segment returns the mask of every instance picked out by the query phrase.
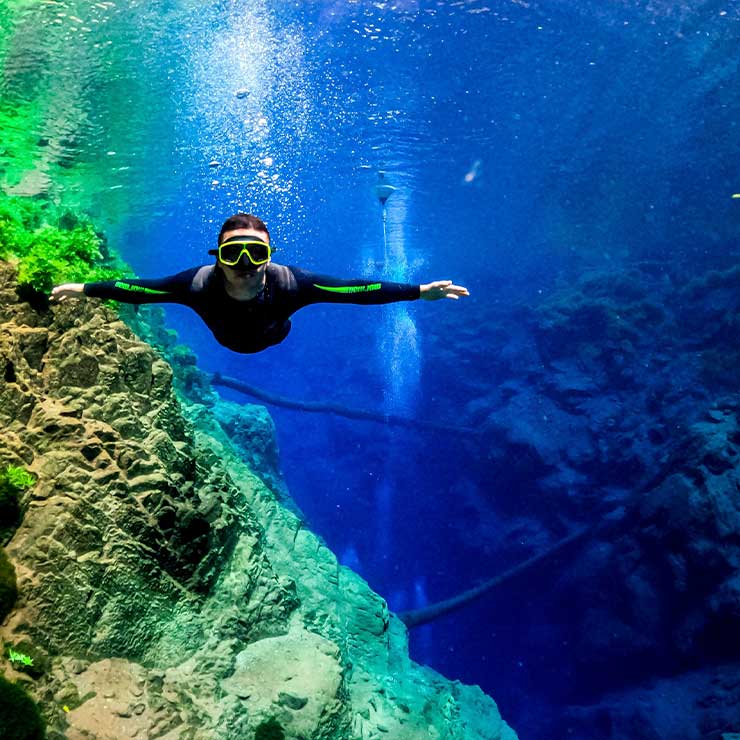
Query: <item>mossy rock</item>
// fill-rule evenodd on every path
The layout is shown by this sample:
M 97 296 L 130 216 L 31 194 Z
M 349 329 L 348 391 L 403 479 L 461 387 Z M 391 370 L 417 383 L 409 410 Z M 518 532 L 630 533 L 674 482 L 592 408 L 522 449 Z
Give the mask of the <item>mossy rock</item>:
M 36 704 L 20 685 L 12 683 L 0 675 L 0 727 L 3 740 L 42 740 L 45 736 L 45 725 Z
M 40 678 L 43 674 L 49 670 L 51 662 L 46 653 L 29 641 L 24 640 L 15 644 L 6 643 L 4 652 L 6 658 L 10 660 L 15 670 L 26 674 L 34 678 Z M 10 650 L 17 654 L 26 656 L 32 660 L 30 664 L 17 660 L 13 661 L 11 658 Z
M 17 584 L 15 570 L 4 549 L 0 549 L 0 623 L 4 620 L 8 613 L 12 610 L 17 598 Z
M 22 468 L 13 466 L 9 466 L 0 472 L 0 542 L 5 543 L 10 537 L 21 522 L 21 510 L 19 499 L 21 493 L 35 484 L 36 479 L 33 475 Z

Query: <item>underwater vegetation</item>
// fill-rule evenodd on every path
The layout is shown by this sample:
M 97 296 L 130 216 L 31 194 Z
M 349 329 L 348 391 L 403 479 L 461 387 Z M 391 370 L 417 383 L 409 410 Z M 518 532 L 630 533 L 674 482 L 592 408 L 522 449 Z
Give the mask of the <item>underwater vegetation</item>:
M 3 470 L 0 470 L 0 542 L 4 543 L 20 523 L 21 515 L 19 496 L 25 490 L 33 486 L 36 480 L 34 476 L 23 468 L 13 466 L 9 466 Z
M 108 252 L 104 237 L 96 232 L 91 222 L 68 211 L 58 209 L 46 202 L 25 198 L 0 195 L 0 259 L 17 264 L 19 288 L 38 301 L 48 294 L 53 285 L 66 282 L 84 282 L 111 279 L 120 274 L 126 267 Z

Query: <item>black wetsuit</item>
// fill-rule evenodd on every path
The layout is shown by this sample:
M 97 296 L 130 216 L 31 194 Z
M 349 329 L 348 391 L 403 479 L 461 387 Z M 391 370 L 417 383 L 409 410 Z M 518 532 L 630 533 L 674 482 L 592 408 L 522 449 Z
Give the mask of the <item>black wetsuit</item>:
M 295 267 L 268 263 L 264 289 L 254 298 L 243 302 L 227 295 L 223 273 L 213 264 L 193 268 L 165 278 L 149 280 L 120 280 L 84 284 L 84 293 L 88 296 L 136 304 L 155 303 L 176 303 L 188 306 L 197 312 L 211 330 L 219 343 L 238 353 L 255 353 L 282 342 L 291 329 L 290 316 L 302 307 L 316 303 L 380 304 L 420 298 L 420 286 L 388 282 L 346 281 L 311 273 Z

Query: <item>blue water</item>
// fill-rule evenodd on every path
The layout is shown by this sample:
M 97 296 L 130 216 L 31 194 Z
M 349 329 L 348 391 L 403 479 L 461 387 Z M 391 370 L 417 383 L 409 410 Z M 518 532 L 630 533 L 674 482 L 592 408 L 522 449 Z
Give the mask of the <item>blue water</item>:
M 160 105 L 133 114 L 147 135 L 115 154 L 117 166 L 134 167 L 127 213 L 110 226 L 111 241 L 142 278 L 170 274 L 207 260 L 222 221 L 237 210 L 251 211 L 266 221 L 278 250 L 274 260 L 342 277 L 379 277 L 416 283 L 449 278 L 471 290 L 467 300 L 376 307 L 312 306 L 295 315 L 291 336 L 281 345 L 256 356 L 238 356 L 217 345 L 192 312 L 169 306 L 168 322 L 198 354 L 199 366 L 295 399 L 317 400 L 448 424 L 450 431 L 420 431 L 274 408 L 285 480 L 312 528 L 398 610 L 417 608 L 453 595 L 527 558 L 569 531 L 553 524 L 553 513 L 572 493 L 566 480 L 546 490 L 522 450 L 511 449 L 511 466 L 492 463 L 493 438 L 476 438 L 455 428 L 482 424 L 481 410 L 502 384 L 528 384 L 522 361 L 534 340 L 516 310 L 533 308 L 592 269 L 616 275 L 624 268 L 651 262 L 654 276 L 682 268 L 688 274 L 734 263 L 740 220 L 740 135 L 739 57 L 740 7 L 736 2 L 417 1 L 277 3 L 235 0 L 175 14 L 176 24 L 155 33 L 158 9 L 132 11 L 130 22 L 151 30 L 152 45 L 139 53 Z M 570 660 L 568 625 L 576 622 L 552 585 L 573 563 L 563 558 L 513 581 L 466 608 L 412 632 L 412 656 L 451 677 L 483 686 L 521 737 L 644 737 L 598 726 L 572 727 L 564 717 L 567 706 L 599 703 L 602 691 L 620 689 L 649 674 L 647 665 L 587 666 Z M 373 191 L 381 170 L 396 190 L 387 203 L 387 248 L 383 243 L 382 211 Z M 616 462 L 610 478 L 593 479 L 594 489 L 630 488 Z M 552 435 L 544 411 L 531 434 Z M 512 540 L 512 522 L 520 521 L 520 534 Z
M 469 406 L 498 385 L 501 353 L 517 354 L 529 339 L 521 326 L 506 336 L 485 331 L 515 305 L 536 306 L 558 281 L 569 282 L 588 269 L 614 270 L 643 261 L 699 267 L 736 250 L 740 210 L 729 198 L 740 187 L 737 77 L 738 5 L 729 3 L 316 3 L 265 5 L 234 2 L 212 9 L 210 23 L 192 29 L 181 97 L 175 104 L 176 145 L 169 166 L 178 174 L 173 202 L 162 201 L 162 216 L 132 219 L 121 231 L 120 247 L 140 275 L 158 275 L 200 262 L 222 219 L 237 209 L 255 212 L 268 222 L 281 261 L 340 276 L 377 276 L 416 282 L 450 277 L 471 290 L 467 300 L 377 308 L 318 306 L 300 312 L 287 342 L 256 357 L 239 357 L 217 346 L 187 310 L 169 309 L 170 322 L 199 355 L 199 364 L 295 399 L 321 400 L 463 426 L 476 424 Z M 273 408 L 286 482 L 310 524 L 346 563 L 358 571 L 399 611 L 451 596 L 515 564 L 553 540 L 531 523 L 545 515 L 525 462 L 507 471 L 488 465 L 485 446 L 457 433 L 412 431 Z M 633 668 L 617 666 L 609 679 L 569 659 L 569 608 L 550 587 L 560 570 L 573 566 L 567 558 L 506 585 L 469 607 L 412 632 L 412 656 L 453 678 L 479 684 L 493 695 L 521 738 L 613 736 L 593 723 L 579 729 L 563 719 L 565 706 L 598 703 L 600 684 L 614 690 L 629 685 Z M 389 263 L 384 262 L 381 210 L 373 191 L 380 170 L 397 189 L 388 202 Z M 497 547 L 512 519 L 527 521 L 515 546 Z M 176 252 L 150 246 L 160 233 L 179 241 Z M 248 87 L 246 99 L 233 93 Z

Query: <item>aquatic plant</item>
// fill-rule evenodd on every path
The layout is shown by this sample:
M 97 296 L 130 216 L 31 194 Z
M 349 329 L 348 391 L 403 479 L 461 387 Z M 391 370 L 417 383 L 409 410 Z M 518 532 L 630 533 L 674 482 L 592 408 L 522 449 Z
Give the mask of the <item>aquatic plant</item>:
M 50 662 L 46 653 L 35 645 L 29 640 L 22 640 L 12 645 L 6 643 L 8 659 L 15 669 L 35 678 L 39 678 L 49 670 Z
M 19 652 L 14 651 L 10 646 L 8 649 L 8 656 L 11 662 L 17 662 L 29 666 L 33 666 L 33 659 L 29 656 Z
M 74 228 L 71 232 L 64 232 L 52 227 L 45 227 L 36 234 L 29 249 L 22 257 L 18 272 L 19 283 L 32 285 L 35 289 L 47 294 L 56 283 L 75 282 L 84 282 L 90 279 L 106 279 L 114 274 L 109 270 L 103 270 L 103 275 L 99 275 L 99 269 L 94 265 L 102 259 L 100 248 L 100 240 L 89 225 Z
M 10 486 L 19 492 L 26 490 L 34 485 L 36 481 L 36 477 L 31 473 L 21 467 L 15 466 L 9 466 L 4 470 L 0 472 L 0 486 L 5 485 Z
M 45 726 L 39 710 L 36 704 L 20 685 L 10 682 L 4 677 L 0 675 L 0 726 L 3 740 L 39 740 L 45 737 Z
M 0 540 L 4 540 L 8 533 L 14 530 L 20 522 L 21 514 L 19 499 L 21 493 L 34 485 L 36 479 L 32 474 L 22 468 L 14 466 L 9 466 L 0 471 Z
M 47 294 L 55 284 L 67 282 L 83 282 L 112 279 L 127 268 L 108 252 L 105 241 L 89 221 L 64 211 L 60 212 L 48 204 L 40 204 L 28 198 L 0 197 L 0 259 L 18 262 L 18 284 L 29 287 L 35 292 Z

